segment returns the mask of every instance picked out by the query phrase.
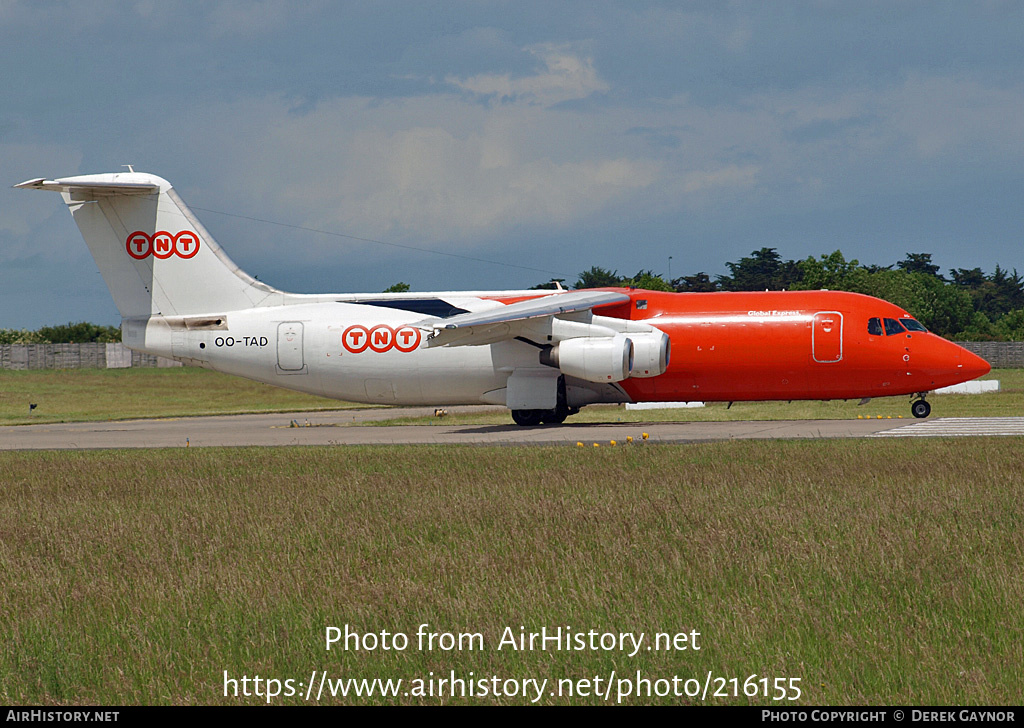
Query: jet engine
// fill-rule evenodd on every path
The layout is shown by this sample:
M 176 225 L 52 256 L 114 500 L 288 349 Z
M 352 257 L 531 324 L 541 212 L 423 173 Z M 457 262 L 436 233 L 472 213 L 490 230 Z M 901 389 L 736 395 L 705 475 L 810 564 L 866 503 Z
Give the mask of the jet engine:
M 630 376 L 634 378 L 647 378 L 659 376 L 667 370 L 670 358 L 670 339 L 665 333 L 658 331 L 649 333 L 629 334 L 629 338 L 633 341 L 634 353 L 632 370 Z
M 541 353 L 541 363 L 558 368 L 565 374 L 592 382 L 617 382 L 628 378 L 633 365 L 634 345 L 630 338 L 620 334 L 613 337 L 601 338 L 582 337 L 563 340 L 553 347 Z

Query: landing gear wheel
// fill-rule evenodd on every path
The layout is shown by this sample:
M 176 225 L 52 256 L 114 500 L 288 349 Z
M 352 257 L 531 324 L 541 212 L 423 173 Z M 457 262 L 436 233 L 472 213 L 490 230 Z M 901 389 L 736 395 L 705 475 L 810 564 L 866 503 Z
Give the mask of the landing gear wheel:
M 569 409 L 563 406 L 564 407 L 558 407 L 552 410 L 546 411 L 542 419 L 542 424 L 562 424 L 569 415 Z
M 930 404 L 924 399 L 915 400 L 911 405 L 911 413 L 916 418 L 925 418 L 929 416 L 931 409 Z
M 549 412 L 549 410 L 512 410 L 512 417 L 515 423 L 520 426 L 535 426 L 540 425 L 545 417 Z
M 554 409 L 546 411 L 542 419 L 543 424 L 556 425 L 562 424 L 569 415 L 578 413 L 578 409 L 568 407 L 567 402 L 565 379 L 564 376 L 559 376 L 557 384 L 557 395 L 556 406 Z
M 558 378 L 556 407 L 552 409 L 530 409 L 512 410 L 512 417 L 515 423 L 520 426 L 559 425 L 563 423 L 567 417 L 579 413 L 579 407 L 569 407 L 567 403 L 566 390 L 564 376 Z

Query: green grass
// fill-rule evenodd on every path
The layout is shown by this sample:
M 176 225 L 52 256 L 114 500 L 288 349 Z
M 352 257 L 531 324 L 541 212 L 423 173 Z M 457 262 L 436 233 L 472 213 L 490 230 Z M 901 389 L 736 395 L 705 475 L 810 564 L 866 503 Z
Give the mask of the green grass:
M 62 370 L 0 371 L 0 425 L 264 412 L 309 411 L 373 407 L 307 395 L 203 369 L 184 367 L 180 368 L 104 370 L 96 369 Z M 624 407 L 599 405 L 586 408 L 567 422 L 635 422 L 816 419 L 845 419 L 859 416 L 909 417 L 909 397 L 878 398 L 861 407 L 856 401 L 736 403 L 728 410 L 723 402 L 693 409 L 625 411 Z M 949 395 L 932 397 L 933 416 L 1024 416 L 1024 369 L 994 370 L 987 378 L 1001 379 L 1002 392 L 980 395 Z M 399 418 L 358 424 L 376 427 L 400 424 L 446 425 L 475 424 L 508 424 L 508 412 L 455 413 L 446 417 Z M 30 413 L 28 403 L 36 403 L 38 408 Z
M 558 679 L 642 673 L 651 677 L 799 677 L 804 704 L 1017 704 L 1024 693 L 1024 519 L 1019 437 L 969 440 L 740 442 L 610 449 L 387 447 L 0 453 L 0 702 L 11 704 L 236 703 L 260 700 L 223 697 L 223 673 L 306 681 L 314 668 L 338 677 L 414 677 L 446 674 Z M 702 632 L 700 652 L 512 652 L 493 649 L 505 625 L 647 632 Z M 324 630 L 349 623 L 362 632 L 415 632 L 420 622 L 442 631 L 482 632 L 488 648 L 481 652 L 325 652 Z M 545 698 L 544 702 L 600 703 L 596 698 Z M 439 702 L 403 697 L 394 702 Z M 640 702 L 695 702 L 676 698 Z
M 93 369 L 0 371 L 0 425 L 106 420 L 261 412 L 330 410 L 356 406 L 351 404 L 295 392 L 264 384 L 199 368 L 172 368 Z M 30 414 L 29 403 L 39 405 Z
M 757 420 L 854 419 L 859 417 L 910 418 L 910 396 L 874 398 L 866 405 L 858 405 L 859 400 L 842 401 L 738 402 L 729 407 L 724 403 L 709 403 L 703 408 L 636 410 L 627 411 L 623 405 L 594 405 L 583 408 L 579 414 L 569 418 L 566 423 L 615 422 L 738 421 Z M 1024 369 L 1002 369 L 993 371 L 982 379 L 998 379 L 1002 383 L 1000 392 L 973 395 L 934 395 L 930 397 L 933 417 L 1008 416 L 1024 416 Z M 502 412 L 481 412 L 451 415 L 444 417 L 395 418 L 380 421 L 352 423 L 357 426 L 428 425 L 459 425 L 508 424 L 509 414 Z

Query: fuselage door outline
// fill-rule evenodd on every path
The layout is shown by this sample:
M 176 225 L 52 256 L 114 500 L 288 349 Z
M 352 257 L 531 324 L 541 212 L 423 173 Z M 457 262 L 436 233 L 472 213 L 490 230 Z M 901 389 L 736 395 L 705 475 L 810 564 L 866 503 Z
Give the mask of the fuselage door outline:
M 283 322 L 278 325 L 277 338 L 277 373 L 282 374 L 306 374 L 308 369 L 304 362 L 303 343 L 303 324 L 299 322 Z
M 843 357 L 843 316 L 841 312 L 835 311 L 822 311 L 814 315 L 812 325 L 812 339 L 811 344 L 813 361 L 817 363 L 839 363 Z

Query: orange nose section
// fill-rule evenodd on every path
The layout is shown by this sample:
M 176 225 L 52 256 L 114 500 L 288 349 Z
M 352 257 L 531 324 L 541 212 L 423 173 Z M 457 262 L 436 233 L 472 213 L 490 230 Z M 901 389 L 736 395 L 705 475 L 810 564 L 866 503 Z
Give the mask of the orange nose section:
M 986 360 L 960 346 L 960 361 L 964 378 L 967 381 L 983 376 L 991 371 L 991 366 Z
M 988 373 L 992 368 L 987 361 L 959 345 L 936 336 L 929 336 L 926 341 L 921 341 L 914 353 L 914 357 L 919 367 L 918 372 L 921 376 L 921 387 L 929 390 L 973 380 Z

